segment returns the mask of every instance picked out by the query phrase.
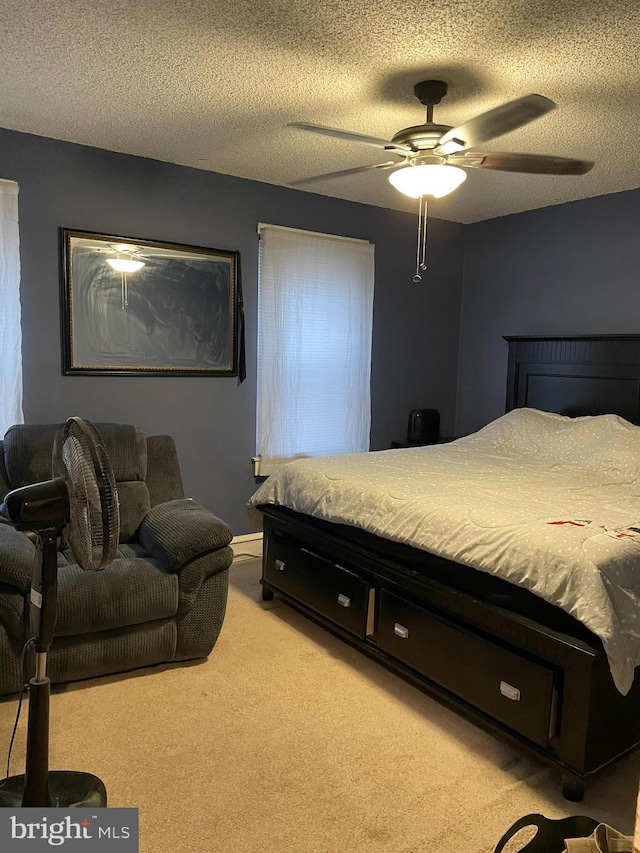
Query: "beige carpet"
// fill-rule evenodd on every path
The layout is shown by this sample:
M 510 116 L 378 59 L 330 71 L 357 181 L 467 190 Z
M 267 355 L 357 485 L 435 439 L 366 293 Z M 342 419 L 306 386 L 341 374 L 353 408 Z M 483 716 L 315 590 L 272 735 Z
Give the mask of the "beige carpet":
M 233 564 L 228 612 L 220 638 L 207 663 L 154 669 L 116 679 L 101 679 L 57 690 L 52 698 L 51 769 L 81 769 L 101 776 L 107 787 L 110 805 L 139 807 L 142 853 L 396 853 L 490 853 L 505 830 L 521 815 L 537 811 L 553 818 L 582 812 L 631 833 L 640 768 L 640 753 L 625 758 L 590 781 L 583 804 L 570 804 L 561 797 L 559 773 L 474 727 L 278 601 L 266 604 L 260 600 L 258 559 Z M 17 704 L 12 700 L 0 702 L 0 749 L 3 762 Z M 23 718 L 11 772 L 22 772 L 25 722 Z M 508 850 L 522 847 L 523 835 Z

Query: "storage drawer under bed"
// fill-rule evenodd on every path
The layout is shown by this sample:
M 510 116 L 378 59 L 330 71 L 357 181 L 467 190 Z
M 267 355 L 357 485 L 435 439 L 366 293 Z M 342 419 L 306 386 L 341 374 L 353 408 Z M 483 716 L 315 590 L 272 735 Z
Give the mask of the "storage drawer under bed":
M 548 745 L 554 710 L 554 673 L 552 669 L 462 628 L 382 588 L 381 592 L 377 638 L 378 646 L 392 656 L 478 709 L 541 746 Z
M 262 575 L 269 585 L 289 595 L 363 640 L 372 627 L 373 611 L 373 591 L 368 583 L 356 574 L 312 552 L 301 545 L 287 540 L 272 537 L 268 540 Z

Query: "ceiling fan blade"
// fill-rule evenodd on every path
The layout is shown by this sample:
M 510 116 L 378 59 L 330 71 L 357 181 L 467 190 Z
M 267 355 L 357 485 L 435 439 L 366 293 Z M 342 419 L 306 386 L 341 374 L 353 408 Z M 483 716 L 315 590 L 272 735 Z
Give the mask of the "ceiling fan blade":
M 553 156 L 499 152 L 482 153 L 478 152 L 468 152 L 464 154 L 449 156 L 447 162 L 451 165 L 521 173 L 564 175 L 581 175 L 587 173 L 595 164 L 590 161 Z
M 325 135 L 350 141 L 370 145 L 375 147 L 403 152 L 408 152 L 412 150 L 409 146 L 395 145 L 391 141 L 376 137 L 342 130 L 319 125 L 297 122 L 291 122 L 285 126 Z
M 372 170 L 387 169 L 403 165 L 397 161 L 387 161 L 389 162 L 362 166 L 306 178 L 299 179 L 295 181 L 288 182 L 288 186 L 294 187 L 310 183 L 322 181 L 338 177 L 343 177 Z
M 453 154 L 467 149 L 502 135 L 523 125 L 541 116 L 555 107 L 555 103 L 549 99 L 538 94 L 530 94 L 487 111 L 452 129 L 445 133 L 433 151 L 437 154 Z

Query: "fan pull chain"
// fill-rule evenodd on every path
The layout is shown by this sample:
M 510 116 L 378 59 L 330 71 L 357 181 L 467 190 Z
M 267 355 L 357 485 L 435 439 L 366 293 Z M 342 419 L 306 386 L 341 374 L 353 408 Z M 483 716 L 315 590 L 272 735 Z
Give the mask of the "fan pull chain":
M 420 195 L 419 200 L 419 211 L 417 235 L 416 264 L 416 272 L 413 278 L 413 282 L 419 282 L 423 279 L 419 272 L 427 269 L 426 260 L 427 224 L 427 216 L 428 208 L 427 199 Z
M 423 228 L 422 235 L 422 260 L 420 266 L 421 270 L 427 270 L 426 259 L 427 228 L 428 201 L 425 197 L 424 202 L 423 218 L 422 227 Z
M 422 228 L 423 206 L 423 197 L 419 196 L 419 212 L 418 221 L 417 238 L 416 261 L 416 272 L 413 278 L 413 282 L 419 282 L 423 279 L 419 273 L 420 269 L 421 253 L 421 238 Z
M 121 274 L 121 308 L 123 311 L 128 304 L 128 286 L 127 273 L 123 271 Z

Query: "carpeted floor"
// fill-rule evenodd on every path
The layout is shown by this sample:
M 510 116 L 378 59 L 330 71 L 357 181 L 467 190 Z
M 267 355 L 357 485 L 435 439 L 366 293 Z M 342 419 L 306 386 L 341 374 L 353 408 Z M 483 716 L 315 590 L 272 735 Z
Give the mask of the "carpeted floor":
M 277 600 L 267 604 L 260 601 L 259 559 L 234 562 L 227 616 L 220 638 L 207 662 L 184 666 L 161 667 L 118 678 L 104 678 L 55 690 L 51 710 L 51 769 L 81 769 L 100 775 L 107 787 L 110 805 L 140 808 L 141 853 L 353 853 L 490 853 L 505 830 L 520 816 L 536 811 L 553 818 L 582 812 L 631 833 L 640 768 L 640 751 L 599 774 L 589 783 L 584 803 L 574 805 L 561 798 L 559 774 L 468 723 Z M 17 703 L 0 701 L 0 751 L 8 744 Z M 21 721 L 11 772 L 23 771 L 25 723 Z M 512 853 L 525 842 L 522 835 L 507 848 Z

